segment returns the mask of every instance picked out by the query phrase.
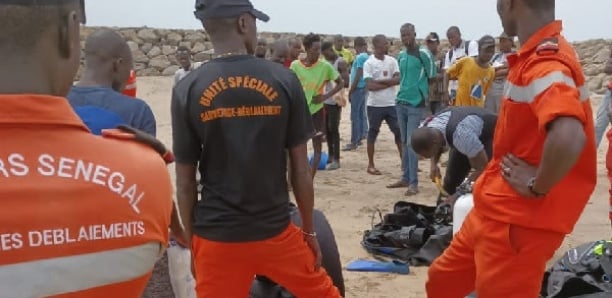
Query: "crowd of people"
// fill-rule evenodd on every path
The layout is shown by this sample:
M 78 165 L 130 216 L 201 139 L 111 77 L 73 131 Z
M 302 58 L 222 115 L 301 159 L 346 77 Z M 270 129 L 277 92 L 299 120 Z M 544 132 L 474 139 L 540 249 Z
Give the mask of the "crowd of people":
M 394 136 L 403 175 L 387 187 L 404 189 L 407 197 L 419 194 L 418 159 L 431 159 L 430 180 L 441 179 L 440 158 L 448 150 L 448 164 L 442 187 L 448 196 L 443 203 L 453 205 L 459 185 L 473 188 L 475 205 L 446 251 L 431 265 L 426 286 L 428 298 L 464 297 L 475 290 L 479 297 L 537 297 L 547 261 L 571 232 L 596 185 L 596 149 L 612 114 L 609 91 L 598 112 L 596 131 L 584 75 L 574 49 L 561 34 L 562 22 L 555 19 L 555 0 L 497 0 L 497 9 L 504 31 L 497 40 L 488 34 L 477 40 L 465 40 L 455 25 L 446 32 L 451 48 L 443 54 L 439 35 L 433 31 L 419 45 L 415 24 L 405 23 L 398 30 L 403 48 L 396 58 L 389 55 L 389 39 L 383 35 L 374 36 L 370 48 L 365 38 L 355 38 L 352 52 L 341 35 L 326 41 L 316 34 L 269 44 L 258 36 L 256 22 L 271 19 L 248 0 L 196 0 L 195 17 L 202 22 L 216 53 L 207 62 L 193 62 L 189 48 L 179 47 L 175 56 L 181 67 L 175 74 L 171 104 L 173 147 L 172 152 L 156 139 L 156 119 L 145 101 L 138 99 L 131 52 L 125 40 L 114 30 L 101 29 L 88 36 L 84 50 L 85 68 L 77 84 L 72 83 L 80 62 L 80 26 L 86 22 L 84 0 L 49 1 L 0 1 L 0 19 L 6 21 L 0 32 L 0 51 L 9 57 L 0 71 L 0 97 L 5 104 L 0 133 L 7 142 L 0 150 L 1 195 L 9 205 L 3 209 L 0 263 L 0 289 L 8 297 L 125 297 L 156 296 L 151 288 L 170 274 L 161 268 L 171 260 L 164 253 L 169 238 L 191 251 L 196 297 L 248 297 L 255 277 L 280 286 L 297 297 L 343 297 L 344 291 L 333 233 L 314 207 L 314 182 L 326 141 L 329 170 L 341 169 L 341 151 L 355 151 L 366 142 L 367 174 L 382 175 L 375 162 L 376 141 L 384 121 Z M 343 107 L 351 106 L 351 138 L 342 148 L 339 126 Z M 166 164 L 176 164 L 176 205 Z M 298 206 L 289 205 L 289 184 Z M 307 143 L 312 142 L 312 162 L 308 156 Z M 522 46 L 515 52 L 515 36 Z M 612 72 L 612 59 L 605 71 Z

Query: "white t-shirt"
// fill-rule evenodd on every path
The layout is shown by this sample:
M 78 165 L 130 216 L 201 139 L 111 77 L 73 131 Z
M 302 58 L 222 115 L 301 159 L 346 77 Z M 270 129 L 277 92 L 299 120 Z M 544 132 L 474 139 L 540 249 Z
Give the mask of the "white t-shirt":
M 182 67 L 175 72 L 174 81 L 175 86 L 180 80 L 181 80 L 185 77 L 192 71 L 196 69 L 202 65 L 202 62 L 194 62 L 193 64 L 192 62 L 190 69 L 186 71 L 183 67 L 182 69 Z
M 457 60 L 461 58 L 466 57 L 466 53 L 465 45 L 466 41 L 462 41 L 458 48 L 453 48 L 448 51 L 445 56 L 444 70 L 446 70 L 456 63 Z M 468 54 L 467 56 L 472 57 L 477 57 L 479 54 L 479 47 L 477 41 L 469 41 L 468 46 Z M 457 90 L 458 86 L 458 82 L 455 80 L 451 80 L 449 83 L 449 90 Z M 453 52 L 452 59 L 450 56 L 451 50 Z
M 379 80 L 386 79 L 391 79 L 395 74 L 399 74 L 399 66 L 397 60 L 390 56 L 386 55 L 383 60 L 378 59 L 372 54 L 365 63 L 363 70 L 363 76 L 366 81 L 369 79 Z M 395 86 L 376 91 L 368 91 L 367 106 L 378 107 L 382 107 L 395 106 L 396 100 L 396 90 Z

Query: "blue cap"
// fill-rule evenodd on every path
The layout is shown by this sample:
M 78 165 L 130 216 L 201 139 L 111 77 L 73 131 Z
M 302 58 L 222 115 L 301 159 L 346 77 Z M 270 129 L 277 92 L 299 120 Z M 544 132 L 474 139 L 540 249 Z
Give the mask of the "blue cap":
M 261 21 L 266 22 L 270 19 L 268 15 L 254 8 L 253 4 L 248 0 L 196 0 L 195 11 L 194 13 L 196 17 L 201 20 L 208 19 L 237 17 L 245 13 L 249 13 Z

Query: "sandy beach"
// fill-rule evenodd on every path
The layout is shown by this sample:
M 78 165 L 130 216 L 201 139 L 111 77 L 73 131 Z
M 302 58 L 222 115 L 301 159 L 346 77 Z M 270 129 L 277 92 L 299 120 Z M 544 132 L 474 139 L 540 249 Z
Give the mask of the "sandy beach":
M 379 208 L 384 212 L 388 212 L 396 201 L 408 199 L 419 203 L 434 204 L 438 193 L 435 187 L 428 179 L 429 161 L 420 161 L 420 195 L 409 198 L 403 196 L 403 190 L 389 190 L 384 186 L 399 179 L 401 173 L 398 153 L 389 130 L 383 126 L 377 145 L 376 164 L 383 175 L 373 176 L 366 173 L 367 158 L 365 148 L 352 152 L 341 152 L 341 162 L 342 168 L 336 171 L 318 171 L 315 182 L 316 207 L 325 213 L 334 229 L 343 265 L 356 259 L 369 257 L 360 245 L 363 231 L 370 227 L 375 210 Z M 389 298 L 393 297 L 416 298 L 426 297 L 424 286 L 427 278 L 427 267 L 413 267 L 409 276 L 372 273 L 362 273 L 344 272 L 347 289 L 346 297 Z M 569 235 L 555 258 L 569 248 L 585 242 L 611 237 L 608 215 L 608 190 L 609 186 L 605 166 L 605 155 L 608 145 L 605 139 L 601 145 L 598 156 L 598 184 L 573 234 Z M 138 96 L 149 103 L 157 118 L 158 137 L 168 146 L 172 145 L 170 112 L 170 102 L 172 83 L 172 77 L 143 77 L 138 79 Z M 343 112 L 341 126 L 342 147 L 350 138 L 350 108 L 346 107 Z M 592 96 L 593 107 L 599 106 L 601 96 Z M 174 175 L 174 168 L 169 169 Z

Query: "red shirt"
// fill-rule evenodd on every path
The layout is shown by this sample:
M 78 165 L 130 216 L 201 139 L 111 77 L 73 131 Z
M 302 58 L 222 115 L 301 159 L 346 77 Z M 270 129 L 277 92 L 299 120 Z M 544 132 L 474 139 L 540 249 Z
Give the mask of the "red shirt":
M 293 61 L 289 59 L 286 59 L 284 65 L 285 67 L 289 68 L 291 65 Z

